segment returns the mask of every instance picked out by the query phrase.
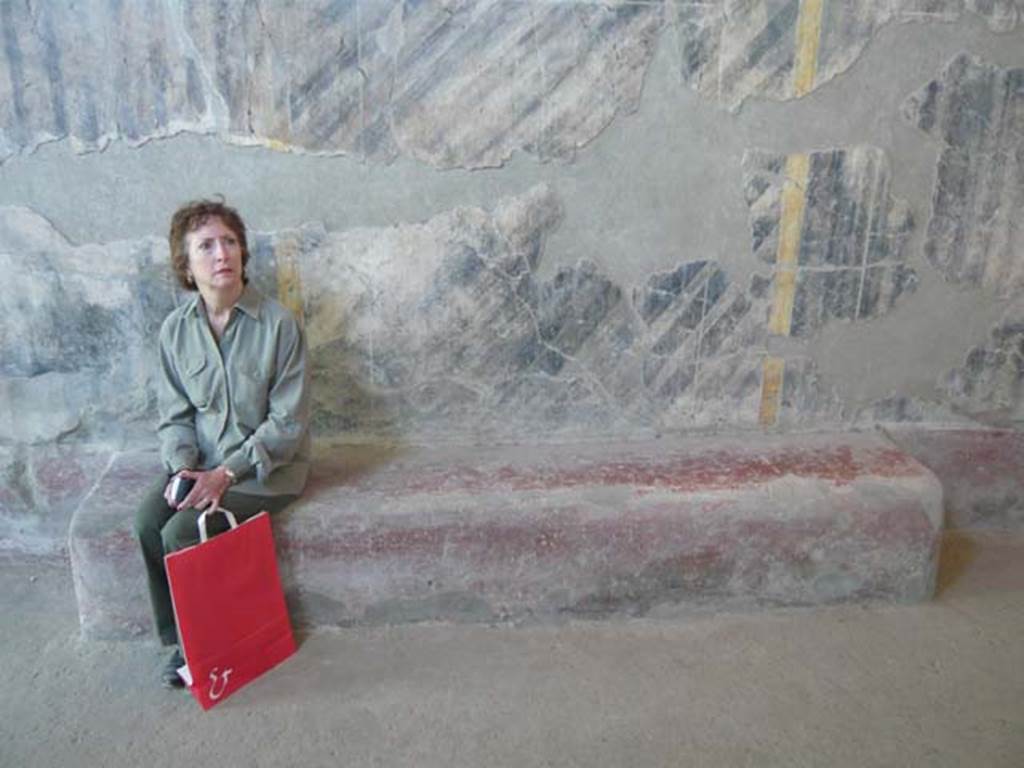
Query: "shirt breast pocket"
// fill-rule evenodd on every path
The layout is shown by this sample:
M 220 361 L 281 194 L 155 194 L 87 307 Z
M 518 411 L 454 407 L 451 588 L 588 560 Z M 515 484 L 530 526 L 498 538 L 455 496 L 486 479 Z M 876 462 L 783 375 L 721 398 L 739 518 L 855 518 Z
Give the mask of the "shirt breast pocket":
M 205 357 L 200 357 L 185 360 L 184 368 L 183 384 L 189 399 L 193 406 L 199 411 L 206 411 L 210 409 L 213 399 L 213 368 L 208 365 Z
M 240 367 L 236 379 L 236 385 L 234 401 L 238 422 L 251 430 L 255 430 L 266 418 L 268 407 L 269 376 L 251 364 Z

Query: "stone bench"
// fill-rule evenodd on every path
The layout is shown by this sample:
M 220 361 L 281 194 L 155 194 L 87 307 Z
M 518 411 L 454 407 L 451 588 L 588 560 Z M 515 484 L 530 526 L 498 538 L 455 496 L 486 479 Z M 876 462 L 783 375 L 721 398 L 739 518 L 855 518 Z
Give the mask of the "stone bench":
M 942 495 L 938 481 L 927 469 L 883 437 L 872 434 L 718 437 L 626 443 L 492 447 L 377 448 L 355 447 L 322 450 L 305 496 L 274 521 L 282 578 L 296 622 L 319 625 L 381 624 L 422 620 L 483 621 L 549 621 L 567 617 L 666 616 L 692 611 L 787 605 L 814 605 L 861 599 L 922 600 L 933 594 L 942 521 Z M 83 633 L 88 638 L 131 637 L 151 627 L 142 563 L 131 529 L 135 502 L 159 469 L 155 454 L 119 454 L 73 514 L 69 545 Z
M 940 428 L 917 425 L 899 425 L 886 428 L 887 435 L 898 445 L 935 473 L 942 483 L 946 509 L 945 528 L 1024 530 L 1024 433 L 1012 429 L 949 427 Z

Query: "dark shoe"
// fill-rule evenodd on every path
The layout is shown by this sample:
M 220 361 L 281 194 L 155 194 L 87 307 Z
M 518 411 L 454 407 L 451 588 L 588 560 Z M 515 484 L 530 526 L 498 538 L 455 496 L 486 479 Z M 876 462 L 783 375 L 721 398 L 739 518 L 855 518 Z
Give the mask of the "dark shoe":
M 185 663 L 179 649 L 175 649 L 168 661 L 161 674 L 161 680 L 164 687 L 170 689 L 183 688 L 185 685 L 184 681 L 180 676 L 177 671 Z

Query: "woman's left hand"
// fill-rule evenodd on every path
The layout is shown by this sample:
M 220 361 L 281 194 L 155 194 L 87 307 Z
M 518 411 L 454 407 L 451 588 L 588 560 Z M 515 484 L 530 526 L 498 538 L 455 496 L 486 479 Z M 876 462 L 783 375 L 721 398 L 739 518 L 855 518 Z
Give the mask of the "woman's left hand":
M 227 471 L 224 467 L 218 467 L 212 470 L 206 471 L 180 470 L 179 474 L 183 477 L 195 480 L 195 484 L 188 494 L 176 508 L 180 510 L 190 507 L 202 510 L 208 507 L 212 509 L 218 506 L 223 495 L 232 484 L 232 480 Z

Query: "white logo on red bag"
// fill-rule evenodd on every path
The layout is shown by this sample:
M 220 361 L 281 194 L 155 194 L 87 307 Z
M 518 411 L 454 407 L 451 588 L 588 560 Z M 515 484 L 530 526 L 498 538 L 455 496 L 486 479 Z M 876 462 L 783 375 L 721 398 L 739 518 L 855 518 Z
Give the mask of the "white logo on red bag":
M 229 675 L 233 672 L 233 669 L 227 669 L 218 676 L 218 671 L 215 667 L 209 675 L 211 682 L 209 694 L 210 699 L 215 700 L 222 696 L 228 684 Z M 218 682 L 221 683 L 218 689 Z

